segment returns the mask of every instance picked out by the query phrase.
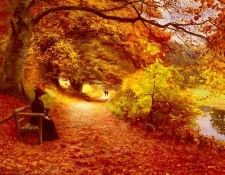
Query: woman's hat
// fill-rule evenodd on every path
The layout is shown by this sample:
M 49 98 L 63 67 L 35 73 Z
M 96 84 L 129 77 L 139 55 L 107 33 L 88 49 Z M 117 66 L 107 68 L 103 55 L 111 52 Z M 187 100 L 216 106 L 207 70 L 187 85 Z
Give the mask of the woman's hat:
M 38 97 L 42 96 L 42 95 L 46 94 L 46 92 L 40 88 L 39 87 L 35 87 L 34 92 L 35 92 L 35 96 Z

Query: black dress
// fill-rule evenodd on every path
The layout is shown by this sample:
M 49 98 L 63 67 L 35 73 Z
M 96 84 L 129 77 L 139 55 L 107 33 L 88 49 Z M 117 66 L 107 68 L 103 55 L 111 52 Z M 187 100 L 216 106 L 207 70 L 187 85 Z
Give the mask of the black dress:
M 52 120 L 45 118 L 42 121 L 42 134 L 43 140 L 47 141 L 57 139 L 59 138 L 56 130 L 54 122 Z M 33 113 L 45 113 L 44 104 L 39 98 L 35 98 L 33 102 L 31 104 L 31 109 Z M 36 117 L 32 117 L 30 121 L 31 124 L 34 125 L 38 125 L 38 118 Z

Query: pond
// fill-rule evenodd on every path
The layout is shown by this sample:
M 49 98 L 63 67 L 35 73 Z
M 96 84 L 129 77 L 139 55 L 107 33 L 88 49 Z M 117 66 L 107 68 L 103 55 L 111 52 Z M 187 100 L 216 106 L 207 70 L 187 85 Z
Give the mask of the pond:
M 215 108 L 205 107 L 204 108 L 200 108 L 204 111 L 204 115 L 202 116 L 197 117 L 197 123 L 200 129 L 200 133 L 206 136 L 213 137 L 216 139 L 221 140 L 225 140 L 225 110 L 220 110 Z

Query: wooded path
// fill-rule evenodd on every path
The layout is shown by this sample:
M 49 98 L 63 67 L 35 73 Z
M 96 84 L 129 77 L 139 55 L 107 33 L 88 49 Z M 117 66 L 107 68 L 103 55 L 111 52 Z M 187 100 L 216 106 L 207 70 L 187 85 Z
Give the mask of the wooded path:
M 95 103 L 80 101 L 75 99 L 68 102 L 59 102 L 51 112 L 57 127 L 60 136 L 60 140 L 45 142 L 41 145 L 18 142 L 1 145 L 0 150 L 0 175 L 5 174 L 56 175 L 73 174 L 94 175 L 129 174 L 133 175 L 168 174 L 225 174 L 225 154 L 213 152 L 203 148 L 198 148 L 193 145 L 189 145 L 181 144 L 161 136 L 155 133 L 147 133 L 139 128 L 135 127 L 111 114 L 106 108 L 104 103 Z

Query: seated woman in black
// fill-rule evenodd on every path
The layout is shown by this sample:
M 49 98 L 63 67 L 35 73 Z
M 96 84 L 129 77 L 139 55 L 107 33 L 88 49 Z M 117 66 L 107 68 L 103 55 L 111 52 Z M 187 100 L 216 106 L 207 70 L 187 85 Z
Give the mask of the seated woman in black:
M 56 130 L 54 122 L 51 120 L 46 116 L 42 121 L 42 134 L 43 140 L 47 141 L 57 139 L 59 138 Z M 44 104 L 39 98 L 46 93 L 41 89 L 39 88 L 35 88 L 35 98 L 31 104 L 31 109 L 33 113 L 46 113 L 44 106 Z M 33 125 L 37 125 L 38 123 L 38 118 L 34 117 L 32 117 L 30 123 Z

